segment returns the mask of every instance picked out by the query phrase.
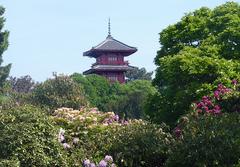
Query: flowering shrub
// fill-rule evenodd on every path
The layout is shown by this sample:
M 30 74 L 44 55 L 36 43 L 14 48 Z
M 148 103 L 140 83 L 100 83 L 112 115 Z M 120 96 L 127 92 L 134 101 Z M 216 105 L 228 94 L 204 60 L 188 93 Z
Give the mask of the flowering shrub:
M 116 115 L 112 112 L 100 112 L 97 108 L 93 108 L 83 107 L 79 109 L 81 110 L 74 110 L 71 108 L 67 108 L 63 107 L 63 108 L 56 109 L 53 114 L 55 121 L 63 119 L 69 122 L 70 123 L 76 121 L 77 121 L 83 124 L 88 124 L 88 126 L 97 125 L 107 125 L 121 123 L 127 123 L 126 121 L 122 120 L 120 120 L 118 115 Z
M 219 114 L 223 111 L 222 110 L 225 112 L 239 112 L 240 110 L 240 92 L 238 88 L 239 85 L 238 84 L 237 80 L 232 80 L 233 89 L 229 88 L 228 88 L 222 84 L 219 84 L 217 88 L 213 93 L 213 95 L 209 96 L 203 96 L 202 100 L 199 102 L 195 104 L 195 111 L 197 111 L 199 113 L 206 113 Z
M 187 115 L 180 119 L 177 127 L 173 131 L 175 135 L 178 139 L 171 148 L 171 153 L 166 166 L 214 166 L 232 166 L 237 165 L 240 155 L 240 127 L 239 129 L 240 116 L 239 112 L 240 106 L 240 98 L 239 85 L 236 80 L 232 80 L 232 88 L 228 88 L 221 84 L 220 83 L 212 95 L 203 97 L 200 102 L 196 103 L 194 106 L 194 112 Z
M 83 162 L 83 167 L 117 167 L 116 164 L 113 163 L 113 159 L 112 156 L 106 155 L 105 158 L 100 161 L 97 165 L 93 162 L 92 163 L 89 159 L 85 159 Z
M 240 113 L 223 113 L 220 115 L 211 114 L 205 115 L 200 115 L 192 114 L 188 116 L 188 122 L 183 123 L 179 128 L 181 132 L 181 136 L 175 141 L 171 147 L 171 152 L 167 161 L 166 165 L 167 167 L 184 166 L 194 166 L 198 167 L 207 166 L 224 166 L 229 167 L 234 166 L 238 162 L 240 155 L 240 130 L 239 126 L 240 118 Z
M 66 150 L 70 150 L 75 158 L 77 156 L 76 151 L 80 149 L 84 149 L 84 154 L 87 155 L 84 164 L 100 167 L 105 165 L 111 158 L 107 156 L 102 161 L 102 157 L 107 154 L 113 155 L 117 165 L 127 167 L 133 167 L 137 166 L 142 167 L 156 167 L 161 166 L 166 160 L 168 152 L 168 146 L 174 141 L 170 133 L 164 131 L 166 130 L 165 126 L 154 125 L 142 120 L 121 120 L 118 116 L 111 112 L 105 113 L 100 111 L 95 108 L 88 108 L 86 107 L 79 110 L 74 110 L 70 108 L 58 108 L 53 114 L 53 119 L 60 125 L 65 128 L 65 130 L 61 129 L 59 131 L 58 140 Z M 100 162 L 94 164 L 87 159 L 94 160 L 94 162 Z M 108 163 L 108 166 L 115 166 Z

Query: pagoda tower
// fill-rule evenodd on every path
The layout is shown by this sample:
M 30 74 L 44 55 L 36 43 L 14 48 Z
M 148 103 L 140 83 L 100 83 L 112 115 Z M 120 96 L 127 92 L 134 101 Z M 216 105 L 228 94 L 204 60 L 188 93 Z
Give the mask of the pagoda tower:
M 114 82 L 118 81 L 120 83 L 125 83 L 125 72 L 133 68 L 133 67 L 129 66 L 129 65 L 128 61 L 124 61 L 124 57 L 129 56 L 137 51 L 137 49 L 138 48 L 129 46 L 115 39 L 111 36 L 110 25 L 110 21 L 109 19 L 108 28 L 108 35 L 105 40 L 96 46 L 91 48 L 91 49 L 83 53 L 83 56 L 87 56 L 91 58 L 96 58 L 96 63 L 92 64 L 91 69 L 88 70 L 83 72 L 84 75 L 93 74 L 95 74 L 103 76 L 107 78 L 110 82 Z

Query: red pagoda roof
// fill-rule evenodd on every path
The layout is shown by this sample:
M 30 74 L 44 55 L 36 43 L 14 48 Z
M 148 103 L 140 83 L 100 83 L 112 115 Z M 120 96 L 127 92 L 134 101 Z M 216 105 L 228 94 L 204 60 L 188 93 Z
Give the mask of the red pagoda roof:
M 105 40 L 99 44 L 88 51 L 84 52 L 83 55 L 84 56 L 94 57 L 98 57 L 101 53 L 112 52 L 116 52 L 121 53 L 125 56 L 128 56 L 136 52 L 137 50 L 137 48 L 136 47 L 132 47 L 125 44 L 115 39 L 109 34 Z
M 92 67 L 92 68 L 88 70 L 83 72 L 84 75 L 93 73 L 97 71 L 127 71 L 134 68 L 133 66 L 125 65 L 116 65 L 118 66 L 114 65 L 95 65 L 93 66 Z

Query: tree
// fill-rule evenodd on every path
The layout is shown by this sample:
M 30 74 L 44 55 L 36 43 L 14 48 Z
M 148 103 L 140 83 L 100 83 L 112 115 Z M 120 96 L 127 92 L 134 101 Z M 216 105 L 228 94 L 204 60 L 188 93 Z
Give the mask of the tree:
M 61 107 L 70 107 L 76 109 L 78 109 L 83 106 L 87 105 L 87 101 L 85 98 L 84 94 L 84 90 L 82 86 L 73 81 L 70 77 L 62 75 L 58 75 L 54 74 L 54 78 L 46 80 L 46 81 L 38 85 L 33 91 L 32 99 L 35 104 L 45 107 L 49 107 L 51 109 L 55 109 Z
M 8 40 L 9 32 L 5 30 L 6 31 L 2 31 L 2 29 L 4 25 L 5 20 L 3 16 L 3 15 L 5 11 L 5 10 L 1 5 L 0 7 L 0 65 L 4 62 L 3 61 L 2 57 L 3 53 L 8 47 Z M 5 66 L 0 66 L 0 86 L 2 88 L 4 82 L 8 76 L 10 71 L 11 65 L 12 64 L 9 64 Z
M 145 116 L 144 111 L 144 105 L 149 95 L 153 95 L 156 91 L 155 87 L 153 87 L 150 81 L 146 80 L 137 80 L 123 84 L 119 84 L 118 82 L 114 83 L 110 83 L 107 79 L 101 76 L 95 75 L 88 75 L 84 77 L 80 74 L 75 73 L 70 77 L 84 88 L 85 95 L 87 99 L 88 99 L 92 106 L 97 107 L 102 111 L 108 111 L 106 112 L 112 111 L 118 114 L 122 117 L 129 118 L 142 118 Z
M 127 81 L 140 80 L 152 80 L 152 77 L 151 77 L 153 73 L 154 72 L 147 72 L 145 68 L 141 68 L 139 69 L 138 67 L 134 67 L 134 68 L 128 71 L 127 71 L 126 75 L 127 79 Z
M 125 84 L 120 87 L 113 98 L 110 99 L 106 105 L 109 111 L 113 111 L 118 114 L 122 117 L 124 117 L 128 119 L 136 118 L 137 119 L 141 118 L 145 118 L 144 107 L 145 103 L 146 103 L 149 96 L 155 94 L 156 90 L 152 85 L 150 81 L 144 80 L 136 80 Z
M 104 77 L 97 75 L 94 74 L 85 76 L 85 78 L 83 75 L 76 73 L 74 73 L 71 77 L 74 81 L 84 88 L 85 94 L 87 99 L 88 99 L 92 106 L 97 107 L 102 111 L 108 111 L 105 104 L 111 99 L 111 97 L 115 92 L 112 88 L 116 87 L 115 86 L 115 85 L 119 85 L 118 83 L 112 84 Z
M 221 83 L 230 84 L 232 79 L 240 78 L 240 61 L 240 35 L 239 31 L 240 27 L 240 4 L 233 2 L 228 2 L 212 10 L 206 8 L 202 8 L 186 15 L 181 20 L 181 21 L 164 29 L 160 34 L 160 43 L 162 46 L 155 59 L 155 64 L 158 66 L 154 83 L 158 88 L 159 92 L 149 99 L 147 107 L 147 112 L 151 118 L 153 120 L 157 122 L 165 122 L 172 125 L 176 123 L 177 119 L 188 111 L 191 103 L 196 100 L 204 94 L 208 93 L 215 88 L 216 83 L 223 82 Z
M 23 76 L 19 78 L 13 77 L 9 77 L 8 81 L 10 82 L 10 87 L 11 85 L 12 90 L 18 93 L 28 93 L 32 91 L 36 85 L 36 84 L 33 80 L 29 75 L 25 75 L 27 76 Z

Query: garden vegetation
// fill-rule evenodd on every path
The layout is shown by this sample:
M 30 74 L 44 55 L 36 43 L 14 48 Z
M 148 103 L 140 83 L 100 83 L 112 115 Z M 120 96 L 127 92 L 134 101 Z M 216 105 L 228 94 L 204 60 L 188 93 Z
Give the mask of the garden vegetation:
M 236 2 L 228 2 L 213 9 L 204 7 L 187 14 L 178 22 L 165 28 L 160 34 L 160 40 L 161 48 L 158 52 L 155 61 L 157 68 L 155 78 L 151 80 L 152 71 L 148 73 L 144 68 L 137 68 L 127 74 L 128 80 L 127 84 L 111 83 L 101 76 L 93 75 L 84 76 L 78 73 L 70 75 L 55 74 L 49 79 L 41 83 L 36 83 L 29 75 L 18 78 L 8 77 L 11 65 L 0 66 L 0 82 L 1 89 L 0 96 L 0 167 L 61 167 L 189 167 L 240 167 L 240 36 L 240 5 Z M 2 64 L 2 55 L 8 45 L 8 31 L 2 31 L 4 23 L 4 8 L 0 7 L 0 65 Z

